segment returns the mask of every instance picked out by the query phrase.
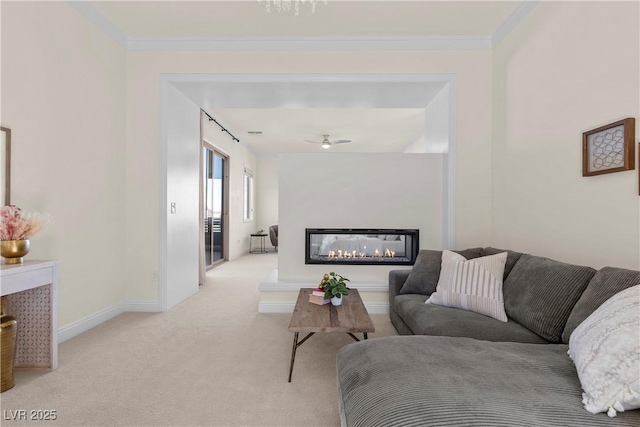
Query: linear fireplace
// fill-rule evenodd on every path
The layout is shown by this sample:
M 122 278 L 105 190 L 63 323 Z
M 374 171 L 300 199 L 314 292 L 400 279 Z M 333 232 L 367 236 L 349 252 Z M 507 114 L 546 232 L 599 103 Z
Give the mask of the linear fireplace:
M 305 264 L 339 264 L 362 265 L 414 265 L 417 256 L 419 247 L 419 231 L 415 229 L 306 229 Z

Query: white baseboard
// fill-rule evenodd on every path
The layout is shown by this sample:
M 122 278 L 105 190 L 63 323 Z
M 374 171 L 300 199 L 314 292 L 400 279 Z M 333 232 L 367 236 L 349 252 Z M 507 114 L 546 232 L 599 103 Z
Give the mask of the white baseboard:
M 159 302 L 152 300 L 145 301 L 143 300 L 127 300 L 119 303 L 102 311 L 95 313 L 63 327 L 58 329 L 58 342 L 61 343 L 93 328 L 125 312 L 159 312 Z
M 389 303 L 376 302 L 368 303 L 365 302 L 364 304 L 369 314 L 388 314 L 389 312 Z
M 58 329 L 58 342 L 61 343 L 86 331 L 94 327 L 123 313 L 124 313 L 125 302 L 121 302 L 121 303 L 96 313 L 90 315 L 63 327 Z
M 259 302 L 258 311 L 260 313 L 293 313 L 296 302 L 263 301 Z M 387 314 L 389 311 L 389 303 L 365 303 L 364 304 L 369 314 Z
M 295 302 L 280 302 L 260 301 L 258 307 L 258 313 L 292 313 L 295 306 Z
M 158 301 L 152 300 L 126 300 L 125 303 L 125 312 L 161 312 L 160 305 Z
M 278 276 L 278 270 L 274 268 L 268 275 L 263 278 L 259 284 L 258 289 L 261 292 L 281 292 L 283 291 L 298 292 L 300 288 L 306 288 L 318 286 L 316 282 L 280 282 Z M 350 282 L 349 287 L 364 292 L 387 292 L 389 288 L 388 283 L 358 283 Z

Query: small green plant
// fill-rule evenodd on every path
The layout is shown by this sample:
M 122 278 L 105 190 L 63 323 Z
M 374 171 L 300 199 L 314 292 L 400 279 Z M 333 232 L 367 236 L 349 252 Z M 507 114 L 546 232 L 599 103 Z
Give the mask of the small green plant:
M 340 297 L 343 295 L 348 295 L 349 289 L 346 284 L 346 282 L 349 282 L 349 279 L 335 273 L 335 272 L 331 272 L 323 278 L 325 294 L 324 298 L 327 299 L 334 297 Z

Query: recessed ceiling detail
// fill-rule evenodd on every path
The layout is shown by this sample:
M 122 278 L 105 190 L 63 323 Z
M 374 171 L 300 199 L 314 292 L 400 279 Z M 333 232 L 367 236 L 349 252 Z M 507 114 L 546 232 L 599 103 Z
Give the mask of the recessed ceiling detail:
M 249 1 L 91 1 L 92 5 L 107 19 L 129 37 L 378 37 L 401 36 L 490 36 L 519 6 L 521 2 L 515 1 L 332 1 L 325 6 L 317 7 L 314 15 L 309 7 L 301 8 L 299 15 L 279 13 L 265 13 L 264 2 Z
M 390 0 L 382 1 L 333 1 L 315 14 L 301 8 L 299 16 L 281 13 L 267 14 L 256 0 L 238 0 L 230 1 L 210 0 L 206 1 L 69 1 L 68 4 L 126 49 L 132 51 L 264 51 L 275 50 L 298 51 L 330 50 L 334 51 L 357 50 L 490 50 L 503 39 L 541 0 L 516 1 L 417 1 Z

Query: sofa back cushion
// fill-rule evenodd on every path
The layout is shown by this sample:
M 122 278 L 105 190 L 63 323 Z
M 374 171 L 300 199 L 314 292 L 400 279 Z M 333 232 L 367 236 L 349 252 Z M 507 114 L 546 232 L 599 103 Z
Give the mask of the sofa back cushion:
M 511 271 L 517 262 L 523 254 L 518 252 L 507 250 L 505 250 L 489 247 L 483 249 L 482 257 L 489 256 L 504 252 L 507 252 L 507 260 L 505 266 L 504 275 L 503 280 L 506 280 Z
M 568 343 L 571 335 L 575 329 L 580 324 L 606 301 L 616 294 L 630 287 L 640 284 L 640 271 L 636 271 L 609 267 L 605 267 L 596 273 L 575 305 L 568 319 L 562 335 L 562 339 L 563 343 Z
M 564 328 L 571 311 L 596 271 L 593 268 L 562 263 L 551 259 L 524 254 L 520 258 L 511 271 L 503 285 L 503 294 L 507 316 L 549 341 L 555 343 L 561 342 Z
M 436 289 L 440 274 L 442 258 L 442 251 L 428 250 L 420 250 L 415 263 L 411 271 L 399 293 L 402 294 L 414 294 L 431 295 Z M 459 251 L 453 251 L 469 259 L 476 258 L 482 255 L 483 248 L 472 248 Z

